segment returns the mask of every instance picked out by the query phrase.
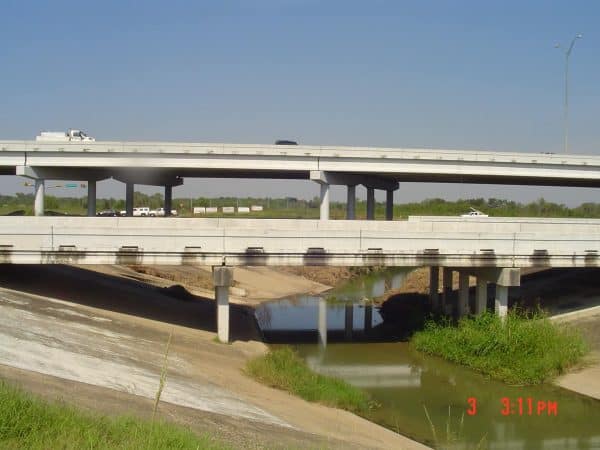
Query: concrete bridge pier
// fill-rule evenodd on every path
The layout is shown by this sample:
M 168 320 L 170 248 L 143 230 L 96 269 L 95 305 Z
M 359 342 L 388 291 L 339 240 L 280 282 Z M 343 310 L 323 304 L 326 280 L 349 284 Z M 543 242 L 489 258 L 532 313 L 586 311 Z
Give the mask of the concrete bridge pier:
M 87 216 L 92 217 L 96 215 L 96 180 L 87 180 Z
M 345 339 L 348 341 L 352 340 L 353 330 L 353 304 L 346 304 L 345 307 Z
M 367 187 L 367 220 L 374 220 L 375 218 L 375 189 L 372 187 Z
M 475 313 L 476 315 L 481 314 L 487 310 L 487 282 L 485 279 L 478 277 L 477 279 L 476 290 Z
M 347 185 L 347 203 L 346 220 L 355 220 L 356 194 L 356 185 Z
M 386 190 L 386 220 L 390 221 L 393 220 L 393 212 L 394 204 L 393 199 L 394 191 L 390 189 Z
M 458 302 L 458 317 L 462 317 L 470 313 L 469 302 L 469 272 L 461 270 L 459 273 L 459 279 Z
M 431 307 L 433 312 L 438 312 L 440 308 L 439 296 L 438 292 L 439 288 L 439 267 L 435 266 L 430 266 L 430 275 L 429 296 Z
M 37 177 L 34 181 L 35 196 L 34 201 L 34 216 L 44 216 L 44 207 L 45 185 L 45 180 Z
M 373 305 L 370 303 L 364 305 L 364 332 L 367 333 L 371 331 L 372 327 L 372 323 Z
M 501 285 L 496 283 L 495 304 L 495 313 L 500 317 L 504 319 L 506 317 L 508 308 L 508 286 Z
M 441 305 L 442 309 L 442 313 L 447 314 L 452 314 L 453 309 L 452 305 L 450 301 L 450 295 L 453 289 L 453 269 L 446 267 L 443 268 L 442 279 L 443 286 L 442 295 L 442 300 Z
M 126 210 L 126 216 L 130 217 L 133 216 L 134 192 L 134 183 L 132 182 L 127 182 L 126 185 L 126 194 L 125 198 Z
M 329 220 L 330 194 L 330 185 L 327 183 L 320 183 L 320 220 Z
M 217 334 L 219 342 L 228 343 L 230 338 L 230 333 L 229 328 L 230 324 L 229 313 L 229 288 L 233 283 L 233 270 L 231 267 L 223 266 L 215 266 L 213 269 L 213 282 L 215 289 L 216 315 L 217 317 Z
M 165 217 L 171 216 L 172 206 L 172 186 L 170 185 L 165 185 L 164 190 L 164 213 Z
M 318 338 L 320 347 L 323 349 L 327 346 L 327 303 L 324 298 L 320 298 L 318 306 Z

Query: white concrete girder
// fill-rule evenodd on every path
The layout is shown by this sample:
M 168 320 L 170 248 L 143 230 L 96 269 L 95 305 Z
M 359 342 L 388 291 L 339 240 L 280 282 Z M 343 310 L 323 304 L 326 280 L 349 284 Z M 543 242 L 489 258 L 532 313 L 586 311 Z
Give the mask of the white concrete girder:
M 344 173 L 324 171 L 312 170 L 310 173 L 310 180 L 320 183 L 326 183 L 332 185 L 363 185 L 368 188 L 379 189 L 389 191 L 396 191 L 399 187 L 399 183 L 396 181 L 372 175 L 368 175 L 348 173 Z

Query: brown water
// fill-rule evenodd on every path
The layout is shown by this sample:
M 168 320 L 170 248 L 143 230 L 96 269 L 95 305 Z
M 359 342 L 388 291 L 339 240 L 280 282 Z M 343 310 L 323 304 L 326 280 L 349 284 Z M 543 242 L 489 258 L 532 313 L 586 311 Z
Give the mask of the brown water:
M 363 299 L 379 292 L 383 286 L 392 284 L 392 280 L 402 281 L 403 271 L 387 271 L 383 274 L 364 278 L 331 293 L 327 311 L 327 321 L 330 339 L 326 348 L 319 348 L 316 332 L 319 298 L 306 296 L 264 304 L 256 313 L 267 342 L 292 342 L 311 367 L 318 372 L 337 376 L 368 392 L 380 406 L 374 410 L 370 419 L 402 434 L 436 448 L 469 449 L 600 449 L 600 401 L 587 398 L 551 385 L 519 387 L 491 380 L 470 370 L 434 357 L 424 356 L 412 350 L 406 342 L 369 342 L 369 333 L 364 333 L 365 305 Z M 352 304 L 354 337 L 352 341 L 345 341 L 344 328 L 347 306 Z M 549 402 L 555 402 L 557 414 L 537 410 L 539 402 L 547 407 Z M 371 324 L 375 331 L 383 321 L 375 309 Z M 476 400 L 476 411 L 474 415 L 467 414 L 469 397 Z M 503 399 L 510 399 L 509 414 L 503 415 Z M 531 415 L 528 406 L 530 398 L 532 403 Z M 520 411 L 519 397 L 523 403 Z

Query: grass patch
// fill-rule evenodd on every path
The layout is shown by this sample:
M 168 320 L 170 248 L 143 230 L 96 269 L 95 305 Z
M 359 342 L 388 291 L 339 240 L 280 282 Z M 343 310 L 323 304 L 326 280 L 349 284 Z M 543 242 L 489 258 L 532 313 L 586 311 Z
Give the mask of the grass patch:
M 489 312 L 476 317 L 464 317 L 455 326 L 447 320 L 427 322 L 425 329 L 414 334 L 411 343 L 414 348 L 428 354 L 437 355 L 449 360 L 472 368 L 494 378 L 513 384 L 535 384 L 550 380 L 578 362 L 588 349 L 582 335 L 573 328 L 551 322 L 543 313 L 537 312 L 527 315 L 519 310 L 510 310 L 504 322 L 494 314 Z
M 246 366 L 246 373 L 262 383 L 290 392 L 308 401 L 320 403 L 329 406 L 344 409 L 362 415 L 367 415 L 369 411 L 375 404 L 364 391 L 354 387 L 340 379 L 319 374 L 312 371 L 295 351 L 289 347 L 282 347 L 249 361 Z
M 41 449 L 57 448 L 66 449 L 156 449 L 160 448 L 181 449 L 224 449 L 228 447 L 207 435 L 199 436 L 183 428 L 163 422 L 152 422 L 129 417 L 107 417 L 81 411 L 73 407 L 58 403 L 50 403 L 0 381 L 0 449 Z

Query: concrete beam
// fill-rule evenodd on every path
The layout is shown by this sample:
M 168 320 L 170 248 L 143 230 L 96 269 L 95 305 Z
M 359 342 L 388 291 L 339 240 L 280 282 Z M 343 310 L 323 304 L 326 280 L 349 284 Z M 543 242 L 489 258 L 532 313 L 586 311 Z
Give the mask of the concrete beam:
M 63 180 L 83 181 L 96 180 L 96 181 L 110 178 L 111 175 L 109 169 L 85 168 L 70 168 L 48 167 L 22 166 L 16 166 L 15 171 L 16 175 L 32 179 Z
M 367 188 L 367 220 L 374 220 L 375 218 L 375 203 L 374 188 L 368 187 Z
M 217 312 L 217 335 L 220 342 L 228 343 L 230 339 L 229 301 L 229 288 L 233 283 L 233 270 L 231 267 L 223 266 L 215 266 L 213 269 L 213 282 L 215 289 L 215 296 Z
M 520 268 L 470 268 L 468 269 L 462 269 L 467 271 L 472 275 L 480 279 L 486 280 L 488 282 L 510 287 L 511 286 L 520 286 Z
M 368 188 L 396 191 L 399 187 L 399 183 L 396 181 L 371 175 L 367 175 L 348 173 L 332 172 L 328 171 L 310 170 L 310 180 L 321 183 L 326 183 L 332 185 L 363 185 Z
M 357 217 L 355 216 L 356 198 L 356 185 L 347 185 L 347 209 L 346 220 L 353 220 Z

